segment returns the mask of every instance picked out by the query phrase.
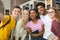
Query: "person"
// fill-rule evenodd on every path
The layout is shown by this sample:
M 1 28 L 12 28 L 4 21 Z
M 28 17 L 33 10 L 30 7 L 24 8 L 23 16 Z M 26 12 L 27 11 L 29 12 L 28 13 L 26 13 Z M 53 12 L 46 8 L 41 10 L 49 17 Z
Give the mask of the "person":
M 54 33 L 55 37 L 54 36 L 53 40 L 60 40 L 60 15 L 57 9 L 56 9 L 52 7 L 48 9 L 48 13 L 49 15 L 52 19 L 53 20 L 52 23 L 51 31 Z
M 48 40 L 52 39 L 50 37 L 52 33 L 51 30 L 51 25 L 52 21 L 47 12 L 45 8 L 45 4 L 41 2 L 39 2 L 35 5 L 37 6 L 35 7 L 40 16 L 41 20 L 44 22 L 45 26 L 44 29 L 45 27 L 45 32 L 43 36 L 43 37 Z M 49 39 L 49 38 L 50 38 L 51 39 Z
M 23 12 L 22 16 L 23 17 L 19 19 L 16 26 L 15 31 L 15 40 L 25 40 L 26 38 L 27 33 L 25 29 L 23 28 L 25 27 L 24 24 L 25 26 L 28 21 L 29 11 L 30 10 L 25 9 L 21 12 Z
M 17 18 L 19 17 L 21 8 L 19 6 L 15 6 L 12 11 L 12 15 L 2 15 L 4 14 L 0 13 L 0 20 L 1 21 L 0 28 L 0 40 L 10 40 L 10 35 L 11 31 L 15 28 Z
M 40 19 L 35 9 L 33 9 L 30 11 L 29 18 L 30 16 L 29 21 L 26 26 L 28 30 L 27 32 L 31 35 L 31 40 L 44 40 L 43 35 L 45 30 L 44 29 L 44 24 Z

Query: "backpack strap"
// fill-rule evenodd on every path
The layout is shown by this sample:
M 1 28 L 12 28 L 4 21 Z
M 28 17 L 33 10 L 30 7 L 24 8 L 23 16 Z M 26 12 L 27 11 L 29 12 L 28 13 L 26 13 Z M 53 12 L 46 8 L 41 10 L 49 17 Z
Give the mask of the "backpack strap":
M 9 19 L 5 24 L 0 27 L 0 29 L 5 27 L 6 25 L 10 23 L 11 19 L 11 16 L 9 14 Z

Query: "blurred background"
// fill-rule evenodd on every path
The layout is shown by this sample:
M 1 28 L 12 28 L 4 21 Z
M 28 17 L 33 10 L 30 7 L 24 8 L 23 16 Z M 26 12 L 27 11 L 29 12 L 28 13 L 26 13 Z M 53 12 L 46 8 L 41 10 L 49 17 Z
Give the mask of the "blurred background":
M 22 9 L 23 10 L 26 8 L 30 10 L 31 9 L 33 9 L 37 2 L 41 2 L 45 3 L 45 7 L 46 9 L 50 7 L 56 7 L 56 10 L 57 8 L 60 12 L 60 0 L 0 0 L 0 12 L 2 12 L 4 14 L 10 15 L 12 10 L 14 6 L 19 5 Z

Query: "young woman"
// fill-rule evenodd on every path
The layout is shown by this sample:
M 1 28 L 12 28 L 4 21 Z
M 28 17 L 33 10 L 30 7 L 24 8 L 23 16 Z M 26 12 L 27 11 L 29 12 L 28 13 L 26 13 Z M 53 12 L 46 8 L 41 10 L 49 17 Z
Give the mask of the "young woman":
M 30 11 L 29 18 L 30 16 L 30 21 L 28 22 L 26 26 L 27 26 L 28 30 L 28 32 L 31 36 L 31 40 L 45 40 L 43 38 L 44 30 L 45 32 L 44 28 L 44 24 L 39 18 L 39 14 L 35 11 L 37 10 L 33 9 Z
M 49 8 L 48 12 L 50 17 L 54 20 L 52 22 L 52 26 L 51 30 L 54 34 L 55 36 L 53 40 L 60 40 L 60 15 L 56 9 L 54 8 Z
M 25 40 L 26 36 L 27 33 L 25 29 L 24 29 L 26 24 L 28 21 L 29 11 L 25 9 L 24 10 L 22 15 L 22 19 L 21 17 L 20 19 L 17 23 L 15 31 L 16 32 L 15 35 L 15 40 Z

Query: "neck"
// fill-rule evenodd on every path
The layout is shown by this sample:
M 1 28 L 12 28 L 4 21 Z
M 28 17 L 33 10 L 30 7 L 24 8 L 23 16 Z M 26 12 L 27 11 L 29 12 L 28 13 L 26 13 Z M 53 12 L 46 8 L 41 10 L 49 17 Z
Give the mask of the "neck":
M 43 15 L 42 13 L 43 16 L 47 15 L 47 13 L 45 11 Z
M 31 20 L 34 22 L 35 22 L 38 20 L 36 19 Z

